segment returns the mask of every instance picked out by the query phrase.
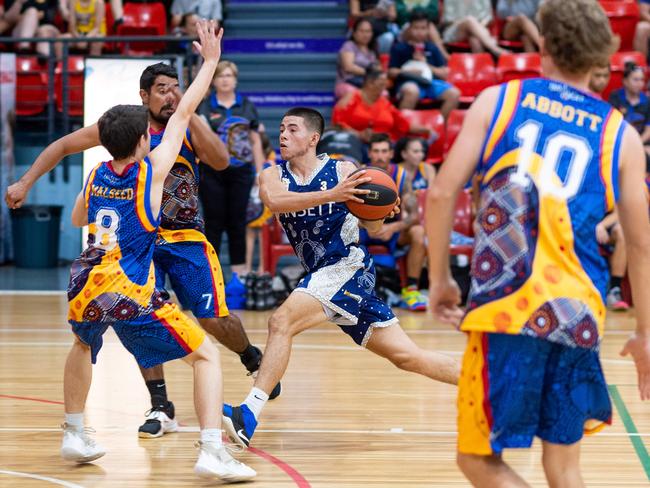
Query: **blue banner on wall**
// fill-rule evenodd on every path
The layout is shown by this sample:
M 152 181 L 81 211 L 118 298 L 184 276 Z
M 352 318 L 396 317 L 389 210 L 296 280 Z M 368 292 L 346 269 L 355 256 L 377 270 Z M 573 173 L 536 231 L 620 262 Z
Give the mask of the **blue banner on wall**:
M 303 53 L 312 52 L 316 53 L 331 52 L 338 52 L 345 39 L 339 38 L 326 38 L 322 39 L 224 39 L 224 53 Z
M 242 92 L 242 94 L 247 96 L 256 106 L 260 107 L 283 106 L 332 106 L 335 102 L 333 93 L 329 92 Z

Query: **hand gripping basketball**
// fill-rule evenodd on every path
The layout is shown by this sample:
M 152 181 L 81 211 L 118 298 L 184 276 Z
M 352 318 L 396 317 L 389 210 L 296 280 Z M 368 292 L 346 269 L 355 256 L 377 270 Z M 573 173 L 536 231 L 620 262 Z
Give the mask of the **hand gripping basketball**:
M 364 182 L 355 187 L 358 190 L 367 190 L 363 193 L 358 195 L 358 198 L 350 199 L 345 202 L 351 213 L 361 220 L 370 221 L 382 220 L 392 214 L 398 199 L 398 192 L 397 187 L 391 176 L 382 169 L 371 167 L 353 172 L 350 177 L 363 171 L 364 178 Z

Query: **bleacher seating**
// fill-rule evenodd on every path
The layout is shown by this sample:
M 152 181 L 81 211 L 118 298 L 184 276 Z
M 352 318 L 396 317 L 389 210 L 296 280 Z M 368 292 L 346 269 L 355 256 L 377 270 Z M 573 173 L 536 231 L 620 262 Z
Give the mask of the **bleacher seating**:
M 461 92 L 460 102 L 464 103 L 471 103 L 482 90 L 497 83 L 496 69 L 491 55 L 487 53 L 452 53 L 448 63 L 449 73 L 447 81 L 457 87 Z
M 402 112 L 411 122 L 435 130 L 439 137 L 433 143 L 429 145 L 426 157 L 428 162 L 434 164 L 438 164 L 442 162 L 444 150 L 445 128 L 444 120 L 439 110 L 411 110 L 403 109 Z M 420 136 L 414 133 L 409 135 L 415 137 Z
M 537 53 L 512 53 L 501 55 L 498 60 L 497 67 L 497 72 L 500 82 L 505 82 L 516 79 L 521 79 L 532 78 L 541 76 L 541 56 Z
M 116 34 L 123 36 L 158 36 L 165 35 L 167 30 L 167 20 L 165 8 L 162 3 L 157 2 L 148 4 L 138 3 L 128 3 L 124 4 L 123 18 L 123 23 L 118 26 Z M 124 53 L 152 54 L 160 51 L 164 48 L 165 44 L 160 42 L 150 41 L 145 42 L 121 43 L 120 50 Z
M 633 42 L 636 25 L 640 18 L 639 7 L 636 1 L 606 0 L 600 0 L 600 3 L 608 17 L 610 21 L 611 28 L 614 33 L 620 36 L 620 45 L 619 50 L 624 51 L 629 51 L 633 49 Z
M 81 56 L 69 56 L 67 66 L 67 83 L 68 105 L 68 114 L 71 116 L 82 116 L 84 103 L 84 58 Z M 63 113 L 63 63 L 58 61 L 55 71 L 54 85 L 57 111 Z
M 49 79 L 46 65 L 41 65 L 36 56 L 16 56 L 16 114 L 19 116 L 32 116 L 40 114 L 44 111 L 47 105 L 49 96 L 48 87 L 48 81 Z
M 466 110 L 452 110 L 447 120 L 445 137 L 444 150 L 444 154 L 446 155 L 453 144 L 460 131 L 465 116 Z

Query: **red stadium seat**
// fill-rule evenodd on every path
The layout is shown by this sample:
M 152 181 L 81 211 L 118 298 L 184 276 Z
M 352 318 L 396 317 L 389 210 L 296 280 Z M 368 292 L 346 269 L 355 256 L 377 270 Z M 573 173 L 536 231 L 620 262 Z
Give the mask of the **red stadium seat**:
M 284 232 L 277 219 L 273 218 L 270 222 L 262 225 L 261 247 L 261 251 L 264 257 L 265 269 L 264 271 L 270 273 L 273 277 L 276 273 L 277 264 L 281 256 L 290 255 L 295 255 L 293 248 L 286 242 L 283 239 Z
M 631 61 L 635 62 L 637 65 L 642 66 L 647 69 L 647 63 L 642 53 L 635 51 L 629 51 L 627 52 L 618 52 L 613 54 L 610 60 L 611 74 L 609 83 L 601 95 L 604 100 L 608 100 L 609 96 L 612 91 L 622 87 L 622 84 L 624 68 L 626 62 Z
M 479 93 L 484 89 L 497 83 L 496 71 L 493 60 L 490 54 L 486 53 L 479 53 L 475 54 L 465 53 L 452 53 L 448 62 L 449 73 L 447 81 L 457 87 L 461 92 L 460 102 L 471 103 Z
M 120 36 L 161 36 L 166 34 L 167 30 L 167 22 L 165 8 L 162 3 L 152 3 L 148 4 L 132 3 L 127 3 L 124 5 L 123 18 L 123 23 L 118 26 L 116 34 Z M 164 49 L 164 43 L 151 41 L 130 43 L 126 48 L 126 43 L 122 43 L 120 48 L 122 52 L 137 53 L 152 53 Z
M 498 44 L 502 47 L 514 51 L 523 51 L 523 42 L 516 40 L 513 41 L 504 39 L 502 37 L 503 30 L 507 21 L 506 19 L 496 17 L 494 14 L 494 19 L 491 25 L 491 32 L 496 39 L 498 40 Z
M 48 75 L 46 66 L 41 66 L 35 56 L 16 56 L 16 114 L 20 116 L 28 116 L 37 115 L 43 112 L 47 105 L 49 97 L 48 86 Z
M 81 56 L 70 56 L 68 59 L 67 73 L 68 99 L 68 114 L 71 116 L 82 116 L 84 103 L 84 58 Z M 63 66 L 62 62 L 58 62 L 55 71 L 55 78 L 54 83 L 55 89 L 56 105 L 58 112 L 63 112 Z
M 453 110 L 449 115 L 446 126 L 444 149 L 444 153 L 446 157 L 446 155 L 453 144 L 462 126 L 466 111 L 464 110 Z
M 444 149 L 445 129 L 444 120 L 439 110 L 412 110 L 402 109 L 401 112 L 413 123 L 432 129 L 438 134 L 438 138 L 429 146 L 427 154 L 427 162 L 434 164 L 438 164 L 442 162 Z M 414 137 L 418 137 L 418 134 L 409 134 Z
M 511 53 L 501 55 L 498 60 L 497 67 L 497 71 L 500 81 L 504 82 L 516 79 L 532 78 L 541 76 L 541 56 L 537 53 Z
M 640 15 L 639 11 L 639 7 L 636 1 L 627 1 L 601 0 L 600 3 L 609 19 L 611 26 L 613 32 L 620 36 L 620 45 L 619 50 L 624 51 L 629 51 L 633 49 L 633 42 L 636 26 L 639 20 Z

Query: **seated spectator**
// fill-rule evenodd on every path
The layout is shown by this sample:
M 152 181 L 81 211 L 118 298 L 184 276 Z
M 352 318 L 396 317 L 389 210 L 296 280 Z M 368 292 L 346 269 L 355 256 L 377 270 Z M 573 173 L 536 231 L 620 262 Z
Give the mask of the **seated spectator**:
M 377 63 L 377 56 L 372 45 L 373 35 L 372 25 L 368 19 L 361 17 L 354 22 L 351 34 L 351 38 L 345 42 L 339 50 L 337 64 L 337 75 L 335 89 L 335 95 L 337 99 L 357 90 L 361 87 L 366 70 L 368 67 Z
M 376 41 L 377 47 L 379 53 L 388 53 L 394 41 L 398 28 L 394 23 L 396 18 L 396 14 L 394 0 L 350 0 L 350 15 L 352 19 L 356 20 L 360 18 L 364 18 L 371 22 L 373 32 L 373 41 Z
M 505 40 L 514 41 L 521 41 L 525 52 L 535 52 L 539 50 L 539 30 L 535 22 L 535 16 L 539 6 L 540 0 L 498 0 L 496 7 L 496 16 L 506 21 L 503 29 L 502 36 Z
M 71 0 L 71 4 L 68 10 L 68 32 L 59 37 L 79 39 L 79 42 L 72 43 L 68 46 L 73 49 L 84 51 L 88 50 L 90 55 L 97 56 L 101 54 L 103 44 L 99 42 L 88 43 L 81 40 L 85 37 L 102 37 L 106 35 L 105 14 L 105 8 L 103 0 Z M 61 59 L 61 43 L 56 43 L 57 57 Z
M 425 13 L 429 21 L 429 33 L 428 40 L 434 43 L 445 59 L 449 59 L 449 54 L 445 47 L 440 34 L 436 26 L 439 19 L 439 4 L 438 0 L 396 0 L 397 18 L 397 23 L 401 30 L 401 40 L 409 41 L 410 35 L 409 29 L 410 25 L 410 16 L 414 10 L 418 10 Z
M 625 63 L 623 78 L 623 87 L 610 93 L 609 103 L 620 111 L 624 116 L 625 120 L 637 130 L 641 137 L 646 151 L 646 162 L 650 161 L 650 101 L 644 92 L 645 84 L 645 78 L 643 68 L 632 62 Z
M 393 152 L 390 139 L 387 134 L 379 133 L 371 137 L 369 150 L 370 166 L 377 167 L 386 171 L 391 175 L 396 183 L 401 201 L 400 208 L 401 212 L 391 220 L 387 220 L 378 232 L 370 233 L 364 229 L 360 229 L 360 243 L 365 246 L 376 245 L 385 245 L 394 256 L 398 246 L 409 246 L 406 256 L 407 266 L 407 282 L 401 293 L 403 301 L 408 309 L 414 311 L 426 311 L 427 303 L 426 296 L 418 290 L 419 279 L 426 261 L 426 255 L 425 234 L 423 226 L 419 223 L 417 199 L 405 172 L 404 168 L 392 163 Z
M 607 254 L 609 254 L 610 272 L 610 279 L 609 290 L 606 297 L 606 303 L 609 308 L 616 311 L 624 311 L 629 309 L 629 305 L 622 299 L 621 285 L 626 272 L 627 262 L 624 236 L 618 218 L 616 211 L 607 215 L 601 222 L 596 225 L 596 236 L 597 240 Z
M 460 0 L 445 0 L 444 5 L 443 28 L 443 39 L 444 43 L 461 42 L 469 42 L 472 52 L 482 52 L 488 50 L 497 57 L 508 51 L 500 47 L 497 40 L 490 33 L 487 27 L 492 20 L 492 8 L 490 0 L 476 0 L 472 1 Z
M 364 156 L 363 144 L 359 138 L 349 130 L 344 130 L 337 127 L 327 127 L 324 131 L 318 142 L 317 149 L 317 154 L 326 153 L 334 159 L 351 161 L 358 166 L 362 163 Z
M 392 139 L 396 140 L 410 132 L 419 133 L 426 137 L 437 136 L 431 129 L 413 124 L 383 95 L 387 82 L 387 75 L 377 66 L 371 66 L 366 72 L 362 87 L 356 92 L 349 94 L 338 102 L 334 108 L 332 115 L 332 121 L 334 125 L 349 131 L 365 143 L 369 143 L 371 135 L 375 132 L 382 132 L 389 133 Z
M 21 3 L 21 15 L 12 33 L 13 37 L 28 38 L 50 37 L 55 38 L 59 36 L 60 32 L 54 25 L 54 21 L 58 6 L 57 0 L 16 0 L 16 2 Z M 36 49 L 37 53 L 43 56 L 49 56 L 50 44 L 46 42 L 41 42 L 36 44 Z M 20 51 L 30 50 L 30 43 L 21 43 L 16 47 Z
M 24 2 L 20 1 L 15 1 L 11 3 L 5 0 L 4 5 L 0 5 L 0 36 L 13 29 L 20 19 L 22 6 Z
M 174 0 L 171 6 L 171 29 L 175 28 L 181 25 L 184 15 L 192 13 L 196 14 L 201 19 L 211 19 L 217 21 L 220 25 L 223 17 L 222 12 L 222 5 L 221 0 Z
M 448 70 L 443 56 L 434 44 L 427 40 L 429 33 L 429 22 L 425 13 L 417 10 L 411 13 L 409 31 L 409 41 L 396 43 L 391 50 L 389 73 L 390 78 L 394 80 L 400 108 L 414 109 L 421 98 L 428 98 L 442 101 L 441 112 L 445 120 L 451 111 L 457 107 L 461 91 L 445 81 L 448 75 Z
M 601 95 L 609 83 L 611 75 L 611 69 L 609 65 L 595 68 L 592 72 L 590 78 L 589 84 L 589 88 L 594 94 Z
M 426 150 L 426 142 L 419 138 L 410 137 L 399 140 L 395 147 L 395 162 L 405 170 L 407 178 L 411 185 L 413 191 L 423 190 L 432 185 L 436 172 L 434 168 L 431 164 L 425 162 Z
M 641 52 L 646 60 L 648 59 L 648 44 L 650 41 L 650 0 L 639 0 L 640 18 L 636 25 L 635 34 L 633 42 L 633 47 L 635 51 Z

